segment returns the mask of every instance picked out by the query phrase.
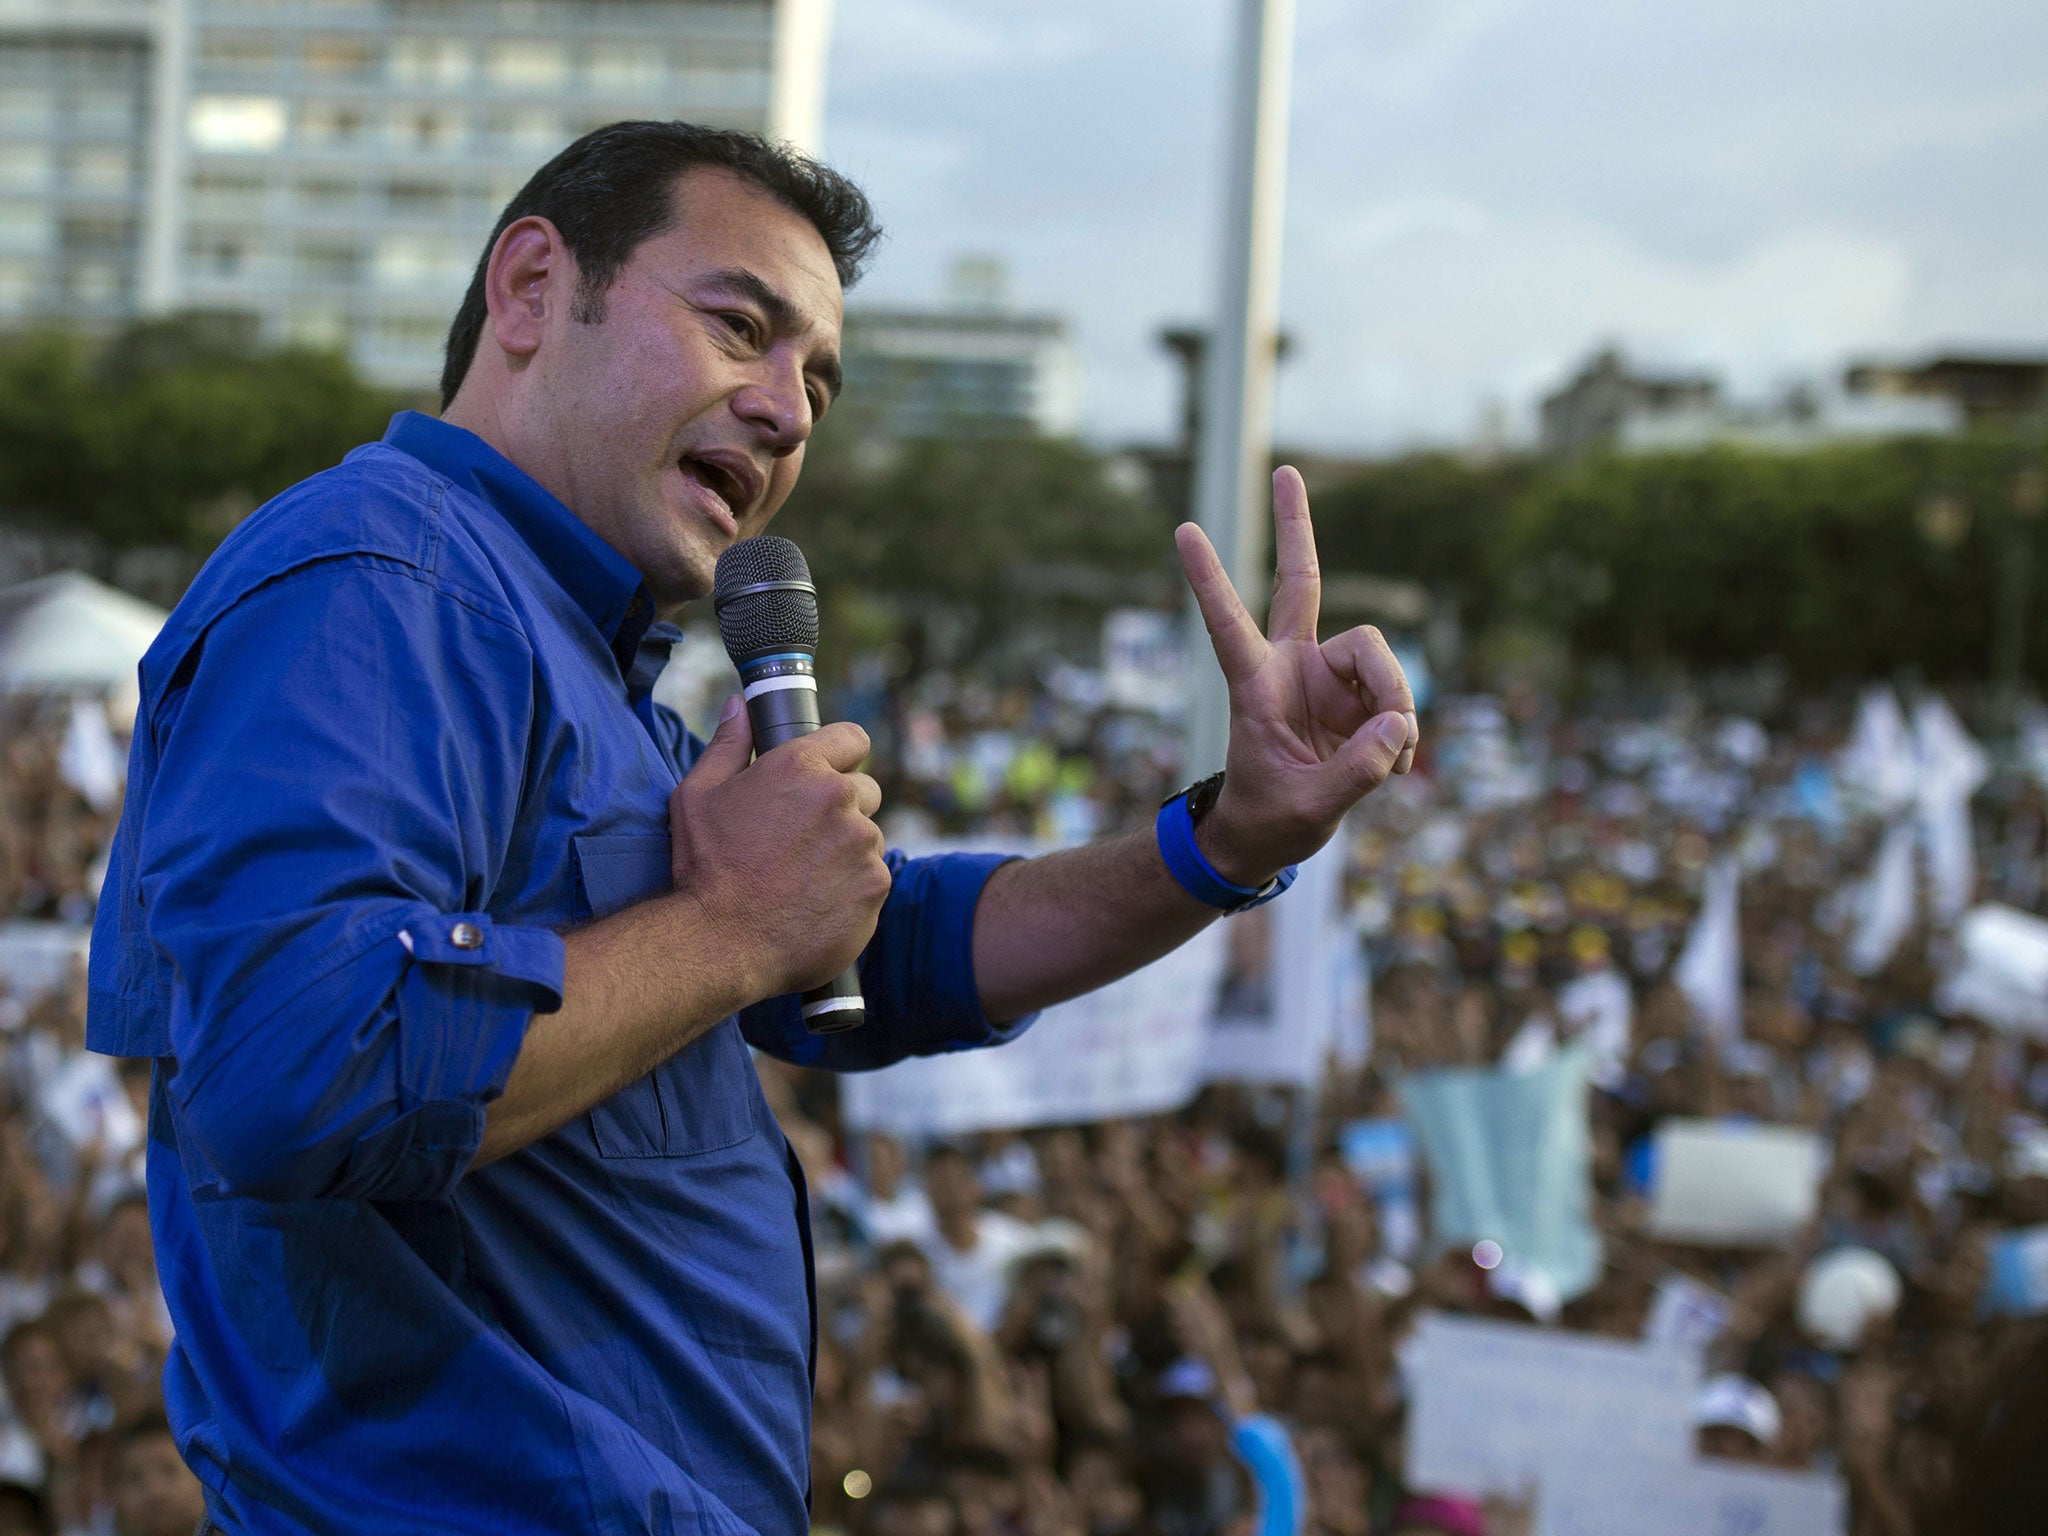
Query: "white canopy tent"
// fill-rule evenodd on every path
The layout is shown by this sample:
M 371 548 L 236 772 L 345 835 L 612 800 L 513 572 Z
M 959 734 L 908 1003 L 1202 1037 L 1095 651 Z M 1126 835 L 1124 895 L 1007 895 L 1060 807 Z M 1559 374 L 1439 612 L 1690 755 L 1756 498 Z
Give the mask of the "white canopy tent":
M 134 692 L 138 663 L 168 617 L 166 612 L 74 570 L 30 580 L 0 591 L 0 692 L 89 692 L 117 696 Z

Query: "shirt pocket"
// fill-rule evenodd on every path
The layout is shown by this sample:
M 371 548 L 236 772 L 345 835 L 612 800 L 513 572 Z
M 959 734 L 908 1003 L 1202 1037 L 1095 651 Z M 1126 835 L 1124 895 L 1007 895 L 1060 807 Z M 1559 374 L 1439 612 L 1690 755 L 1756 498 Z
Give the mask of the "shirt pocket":
M 588 1117 L 598 1154 L 611 1158 L 685 1157 L 733 1146 L 756 1134 L 754 1103 L 760 1092 L 752 1061 L 735 1018 L 726 1018 L 647 1075 L 591 1109 Z M 666 834 L 577 835 L 573 841 L 580 895 L 591 917 L 599 918 L 671 890 L 671 844 Z

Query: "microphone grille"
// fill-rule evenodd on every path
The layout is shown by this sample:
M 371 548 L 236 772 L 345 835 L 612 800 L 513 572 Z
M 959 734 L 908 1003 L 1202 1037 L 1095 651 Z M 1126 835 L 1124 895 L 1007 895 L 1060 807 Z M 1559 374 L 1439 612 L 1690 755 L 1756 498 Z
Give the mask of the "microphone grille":
M 717 560 L 712 597 L 724 645 L 735 665 L 778 650 L 815 655 L 819 634 L 817 599 L 806 561 L 795 543 L 777 536 L 762 536 L 733 543 Z M 745 590 L 769 583 L 792 584 L 765 591 Z

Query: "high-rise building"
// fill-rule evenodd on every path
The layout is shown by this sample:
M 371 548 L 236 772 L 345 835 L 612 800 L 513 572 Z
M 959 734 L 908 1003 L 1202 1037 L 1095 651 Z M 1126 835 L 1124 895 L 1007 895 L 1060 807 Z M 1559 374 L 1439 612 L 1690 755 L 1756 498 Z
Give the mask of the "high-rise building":
M 0 324 L 47 316 L 91 323 L 188 308 L 251 314 L 264 339 L 346 347 L 369 376 L 399 386 L 428 386 L 438 377 L 441 341 L 497 211 L 548 156 L 590 127 L 628 117 L 676 118 L 772 133 L 812 148 L 816 140 L 829 0 L 0 0 Z
M 1077 429 L 1079 411 L 1079 370 L 1067 322 L 1060 316 L 1016 313 L 1008 307 L 1007 277 L 1001 263 L 985 256 L 958 260 L 949 277 L 946 303 L 931 308 L 859 307 L 847 312 L 844 348 L 847 385 L 878 412 L 876 430 L 889 437 L 927 437 L 965 433 L 1037 432 L 1063 436 Z

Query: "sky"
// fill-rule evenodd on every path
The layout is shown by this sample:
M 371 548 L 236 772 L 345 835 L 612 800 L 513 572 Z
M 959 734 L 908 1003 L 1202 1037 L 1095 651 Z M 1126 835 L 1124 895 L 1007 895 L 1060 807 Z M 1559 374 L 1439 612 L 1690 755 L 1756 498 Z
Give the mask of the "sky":
M 1937 347 L 2048 353 L 2048 13 L 2026 0 L 1297 0 L 1281 310 L 1295 350 L 1281 370 L 1275 440 L 1333 454 L 1471 442 L 1491 414 L 1526 439 L 1537 399 L 1604 342 L 1647 364 L 1717 371 L 1739 399 L 1762 399 L 1798 380 L 1834 380 L 1848 357 L 1915 357 Z M 1015 306 L 1068 317 L 1083 360 L 1083 435 L 1102 444 L 1169 438 L 1177 413 L 1177 374 L 1153 338 L 1164 323 L 1200 321 L 1213 307 L 1233 0 L 836 0 L 824 127 L 825 157 L 861 181 L 878 204 L 890 238 L 852 301 L 937 301 L 955 257 L 991 253 L 1007 262 Z

